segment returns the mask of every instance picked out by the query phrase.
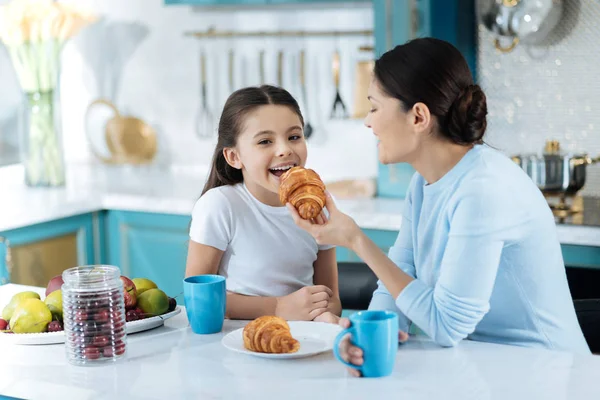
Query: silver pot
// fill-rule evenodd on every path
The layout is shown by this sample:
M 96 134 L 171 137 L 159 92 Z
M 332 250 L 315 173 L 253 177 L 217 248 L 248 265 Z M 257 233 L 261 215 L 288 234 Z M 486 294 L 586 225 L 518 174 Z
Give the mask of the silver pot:
M 593 159 L 586 154 L 574 155 L 561 153 L 559 141 L 547 141 L 544 153 L 541 156 L 533 154 L 512 156 L 512 160 L 516 162 L 533 180 L 543 193 L 548 194 L 552 194 L 573 195 L 584 187 L 586 178 L 586 166 L 600 162 L 600 156 Z
M 550 32 L 558 23 L 562 15 L 563 7 L 562 0 L 488 0 L 490 4 L 488 8 L 482 12 L 482 21 L 484 26 L 496 35 L 495 48 L 502 52 L 511 52 L 518 43 L 535 44 L 545 39 Z M 510 42 L 508 46 L 501 44 L 501 40 Z

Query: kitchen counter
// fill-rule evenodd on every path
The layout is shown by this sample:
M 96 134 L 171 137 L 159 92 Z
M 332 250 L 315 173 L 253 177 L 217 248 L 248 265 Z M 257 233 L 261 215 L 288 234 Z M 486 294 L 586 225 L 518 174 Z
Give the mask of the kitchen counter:
M 107 209 L 189 215 L 194 204 L 201 192 L 207 170 L 202 168 L 172 168 L 116 166 L 73 165 L 68 169 L 67 184 L 64 188 L 30 188 L 23 184 L 23 168 L 20 165 L 0 168 L 0 232 L 79 214 Z M 340 199 L 337 204 L 340 209 L 352 216 L 363 229 L 398 230 L 402 221 L 401 212 L 404 204 L 403 199 L 369 198 L 361 199 Z M 557 224 L 560 243 L 590 246 L 600 246 L 600 227 L 579 226 L 568 224 Z M 333 177 L 322 176 L 326 183 Z
M 225 321 L 223 332 L 212 335 L 196 335 L 191 332 L 184 312 L 166 321 L 165 326 L 128 336 L 128 349 L 125 357 L 116 364 L 90 367 L 71 366 L 67 363 L 64 345 L 26 346 L 3 343 L 0 336 L 0 395 L 31 399 L 129 399 L 283 399 L 390 399 L 399 397 L 409 399 L 549 399 L 600 399 L 600 387 L 597 383 L 600 372 L 600 356 L 584 356 L 568 353 L 467 341 L 454 348 L 442 348 L 424 337 L 413 337 L 399 348 L 394 373 L 389 377 L 373 379 L 352 378 L 330 352 L 303 359 L 270 360 L 233 352 L 222 346 L 221 339 L 227 333 L 244 326 L 244 321 Z M 28 288 L 16 285 L 0 286 L 0 305 L 5 304 L 12 294 Z

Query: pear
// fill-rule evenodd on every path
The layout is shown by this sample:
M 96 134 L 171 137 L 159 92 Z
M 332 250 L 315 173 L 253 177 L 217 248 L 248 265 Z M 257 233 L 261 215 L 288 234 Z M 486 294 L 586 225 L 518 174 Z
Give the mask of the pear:
M 62 290 L 57 290 L 52 292 L 45 298 L 44 302 L 53 315 L 57 317 L 61 322 L 63 318 L 63 307 L 62 294 Z
M 8 305 L 5 306 L 2 312 L 2 318 L 7 321 L 11 322 L 10 321 L 15 309 L 19 304 L 23 300 L 33 298 L 40 299 L 40 295 L 34 292 L 30 291 L 25 291 L 15 294 L 12 298 Z
M 155 283 L 149 279 L 145 278 L 134 278 L 132 280 L 135 285 L 137 292 L 138 297 L 141 293 L 142 293 L 150 289 L 154 289 L 159 287 Z
M 49 324 L 52 320 L 52 314 L 44 302 L 39 299 L 33 298 L 22 300 L 15 309 L 10 322 L 11 330 L 15 333 L 39 333 L 46 332 Z
M 161 315 L 167 312 L 169 308 L 169 298 L 164 292 L 159 289 L 149 289 L 142 293 L 138 298 L 138 307 L 143 311 L 146 316 L 154 316 Z

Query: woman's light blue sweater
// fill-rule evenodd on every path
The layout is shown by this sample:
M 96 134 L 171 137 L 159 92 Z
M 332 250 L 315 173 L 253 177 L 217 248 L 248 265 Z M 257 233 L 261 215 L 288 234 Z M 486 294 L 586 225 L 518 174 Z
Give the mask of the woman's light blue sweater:
M 406 200 L 401 228 L 395 245 L 390 249 L 389 256 L 400 269 L 415 278 L 394 300 L 380 281 L 369 308 L 394 310 L 400 314 L 400 328 L 406 330 L 411 321 L 441 346 L 452 346 L 466 338 L 474 340 L 586 353 L 590 352 L 577 321 L 568 285 L 554 218 L 541 192 L 519 166 L 501 153 L 485 145 L 477 145 L 462 158 L 460 162 L 437 182 L 429 185 L 418 173 L 413 177 Z

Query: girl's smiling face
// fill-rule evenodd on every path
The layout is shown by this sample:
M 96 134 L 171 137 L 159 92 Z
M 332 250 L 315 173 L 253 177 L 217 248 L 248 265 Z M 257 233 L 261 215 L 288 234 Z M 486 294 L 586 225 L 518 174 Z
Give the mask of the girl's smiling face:
M 278 195 L 280 177 L 285 171 L 294 166 L 304 166 L 307 158 L 307 148 L 304 136 L 302 123 L 299 117 L 290 107 L 278 105 L 265 105 L 259 107 L 244 118 L 244 122 L 235 147 L 224 148 L 224 154 L 228 164 L 237 169 L 241 169 L 246 187 L 259 201 L 272 206 L 281 206 Z

